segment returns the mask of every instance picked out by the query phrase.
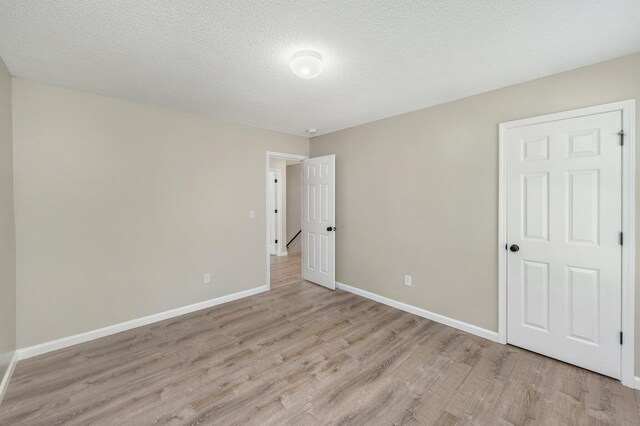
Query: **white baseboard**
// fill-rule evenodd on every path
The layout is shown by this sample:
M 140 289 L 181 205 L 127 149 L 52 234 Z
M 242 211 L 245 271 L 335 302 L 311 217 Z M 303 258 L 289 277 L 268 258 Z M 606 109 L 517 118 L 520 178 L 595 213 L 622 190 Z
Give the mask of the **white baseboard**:
M 435 313 L 401 302 L 367 291 L 341 283 L 336 282 L 336 287 L 343 290 L 407 312 L 429 319 L 434 321 L 478 336 L 498 343 L 498 333 L 487 329 Z
M 264 292 L 269 290 L 269 286 L 266 285 L 197 303 L 147 316 L 98 329 L 66 337 L 17 350 L 18 360 L 25 359 L 60 349 L 100 338 L 135 328 L 171 318 L 218 305 Z
M 640 376 L 634 376 L 633 388 L 640 390 Z
M 0 384 L 0 404 L 1 404 L 7 388 L 12 375 L 18 360 L 19 356 L 17 352 L 14 352 L 12 356 L 10 363 L 9 361 L 8 367 Z

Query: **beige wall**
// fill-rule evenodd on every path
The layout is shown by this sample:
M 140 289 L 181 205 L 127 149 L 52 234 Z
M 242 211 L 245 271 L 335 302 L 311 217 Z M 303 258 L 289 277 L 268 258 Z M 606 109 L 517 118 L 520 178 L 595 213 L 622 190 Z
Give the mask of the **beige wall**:
M 287 223 L 287 235 L 286 242 L 290 241 L 297 233 L 301 228 L 301 164 L 293 164 L 286 167 L 287 180 L 286 185 L 287 201 L 286 205 Z M 299 236 L 291 245 L 288 250 L 289 253 L 296 253 L 300 252 L 301 242 L 301 237 Z
M 265 250 L 265 152 L 269 150 L 307 155 L 308 139 L 217 120 L 209 117 L 108 98 L 20 79 L 13 79 L 14 114 L 18 304 L 17 333 L 19 347 L 24 347 L 255 287 L 266 285 Z M 203 284 L 203 273 L 212 273 L 212 284 Z M 255 219 L 249 219 L 249 210 L 256 210 Z
M 640 53 L 630 56 L 479 95 L 313 138 L 310 146 L 311 156 L 336 154 L 338 234 L 336 244 L 338 281 L 488 329 L 498 331 L 498 266 L 497 251 L 498 217 L 498 123 L 516 119 L 633 98 L 640 98 Z M 640 321 L 636 322 L 636 371 L 640 373 Z M 413 287 L 402 286 L 404 273 L 413 274 Z M 636 291 L 636 305 L 640 306 L 640 291 Z
M 0 57 L 0 383 L 13 354 L 16 346 L 16 290 L 15 267 L 15 246 L 13 184 L 12 104 L 11 77 L 4 63 Z

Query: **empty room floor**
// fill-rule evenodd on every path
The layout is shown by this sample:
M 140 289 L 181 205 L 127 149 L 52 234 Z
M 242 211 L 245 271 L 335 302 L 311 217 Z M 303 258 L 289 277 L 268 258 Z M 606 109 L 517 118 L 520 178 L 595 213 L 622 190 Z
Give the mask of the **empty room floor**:
M 50 425 L 245 424 L 517 424 L 640 424 L 638 399 L 640 394 L 612 379 L 507 345 L 501 345 L 343 291 L 331 291 L 303 281 L 295 285 L 281 286 L 262 294 L 96 340 L 19 362 L 0 408 L 0 424 Z

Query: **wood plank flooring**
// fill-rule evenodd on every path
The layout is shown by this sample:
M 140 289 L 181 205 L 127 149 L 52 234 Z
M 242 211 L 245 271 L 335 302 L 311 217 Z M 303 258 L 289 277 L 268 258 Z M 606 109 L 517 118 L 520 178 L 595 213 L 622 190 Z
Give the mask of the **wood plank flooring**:
M 612 379 L 510 346 L 501 345 L 339 290 L 333 292 L 301 280 L 289 285 L 276 286 L 269 292 L 18 362 L 0 411 L 0 425 L 192 425 L 201 424 L 302 425 L 331 424 L 377 425 L 407 424 L 546 425 L 640 425 L 639 393 Z
M 270 280 L 271 284 L 271 288 L 274 288 L 295 283 L 301 281 L 301 265 L 302 259 L 300 253 L 292 253 L 286 256 L 271 256 L 271 275 Z

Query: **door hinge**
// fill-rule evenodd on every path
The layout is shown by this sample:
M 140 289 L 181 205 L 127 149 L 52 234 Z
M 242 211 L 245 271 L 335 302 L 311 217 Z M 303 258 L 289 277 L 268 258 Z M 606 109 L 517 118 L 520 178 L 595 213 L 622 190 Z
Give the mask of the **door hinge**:
M 620 345 L 623 345 L 623 334 L 622 330 L 619 334 L 620 341 Z
M 276 179 L 273 181 L 276 183 L 279 181 Z
M 279 243 L 278 242 L 277 238 L 275 241 L 275 244 Z
M 619 243 L 622 247 L 623 243 L 623 234 L 624 233 L 620 232 L 619 237 Z
M 279 210 L 275 209 L 275 213 L 278 213 L 278 211 Z
M 620 145 L 624 145 L 624 137 L 625 135 L 624 130 L 621 130 L 618 134 L 620 137 Z

